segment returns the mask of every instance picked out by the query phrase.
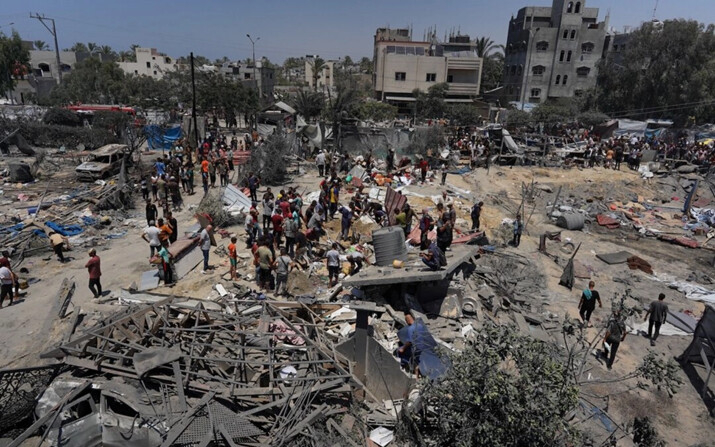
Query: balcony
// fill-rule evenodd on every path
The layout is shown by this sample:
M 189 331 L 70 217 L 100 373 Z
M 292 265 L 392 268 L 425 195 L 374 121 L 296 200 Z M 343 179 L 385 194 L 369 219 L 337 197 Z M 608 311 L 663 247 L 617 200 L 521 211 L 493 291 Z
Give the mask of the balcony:
M 452 95 L 478 95 L 478 85 L 475 83 L 448 83 L 449 88 L 448 93 Z
M 480 67 L 481 63 L 481 59 L 476 57 L 447 57 L 447 69 L 469 70 L 473 70 L 478 71 Z

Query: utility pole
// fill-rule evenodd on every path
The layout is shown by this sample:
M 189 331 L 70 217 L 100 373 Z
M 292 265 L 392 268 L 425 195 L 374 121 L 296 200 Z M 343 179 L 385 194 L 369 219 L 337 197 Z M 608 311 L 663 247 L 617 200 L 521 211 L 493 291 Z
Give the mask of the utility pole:
M 191 71 L 192 91 L 192 116 L 194 131 L 196 142 L 197 148 L 197 158 L 200 151 L 200 145 L 198 127 L 197 123 L 196 108 L 196 92 L 195 79 L 194 60 L 194 56 L 192 51 L 190 54 Z
M 38 19 L 53 36 L 56 56 L 57 69 L 58 77 L 58 84 L 62 84 L 62 70 L 58 42 L 55 24 L 55 20 L 53 18 L 49 18 L 43 15 L 41 16 L 37 13 L 34 15 L 30 14 L 30 18 Z M 50 21 L 52 25 L 51 29 L 45 22 L 45 20 Z
M 255 46 L 255 42 L 261 39 L 258 36 L 255 41 L 251 38 L 250 34 L 246 34 L 247 38 L 249 39 L 252 44 L 253 71 L 253 76 L 259 98 L 259 105 L 261 100 L 261 89 L 260 89 L 256 73 L 256 69 Z M 256 127 L 257 130 L 257 124 L 255 118 L 255 113 L 253 121 Z

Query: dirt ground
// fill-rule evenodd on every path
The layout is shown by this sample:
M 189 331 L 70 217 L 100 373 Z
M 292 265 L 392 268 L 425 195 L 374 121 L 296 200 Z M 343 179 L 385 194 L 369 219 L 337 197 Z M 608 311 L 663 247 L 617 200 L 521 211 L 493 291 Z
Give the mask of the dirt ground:
M 611 298 L 629 288 L 632 296 L 645 307 L 663 291 L 671 310 L 690 311 L 699 316 L 704 304 L 686 299 L 682 294 L 639 270 L 629 270 L 626 264 L 609 265 L 596 258 L 595 254 L 626 250 L 643 258 L 653 266 L 656 276 L 665 274 L 684 280 L 692 273 L 715 276 L 709 262 L 715 254 L 712 250 L 687 248 L 637 236 L 634 231 L 626 229 L 608 230 L 593 223 L 587 224 L 583 231 L 568 231 L 555 226 L 546 216 L 549 202 L 553 202 L 558 188 L 562 187 L 562 198 L 570 196 L 598 201 L 629 200 L 638 196 L 653 200 L 662 196 L 658 183 L 646 184 L 633 172 L 592 169 L 588 171 L 492 166 L 488 174 L 483 168 L 464 176 L 448 175 L 446 188 L 455 199 L 462 230 L 469 230 L 469 210 L 474 200 L 483 200 L 482 226 L 496 248 L 524 256 L 539 268 L 547 279 L 547 289 L 533 292 L 545 301 L 544 312 L 575 318 L 581 291 L 589 280 L 577 278 L 573 291 L 558 285 L 565 260 L 570 256 L 560 251 L 560 243 L 547 241 L 547 250 L 560 261 L 538 252 L 539 235 L 548 231 L 562 231 L 562 239 L 581 245 L 576 259 L 589 270 L 603 301 L 603 309 L 597 308 L 592 318 L 593 328 L 585 329 L 587 338 L 595 338 L 609 317 Z M 133 224 L 123 226 L 127 234 L 96 247 L 102 262 L 102 285 L 109 293 L 101 304 L 94 300 L 87 286 L 88 278 L 84 264 L 87 257 L 86 246 L 70 252 L 71 261 L 62 265 L 50 254 L 28 258 L 23 264 L 40 281 L 31 285 L 21 303 L 0 309 L 0 326 L 4 335 L 0 343 L 0 368 L 14 368 L 38 365 L 51 360 L 40 360 L 38 355 L 58 344 L 65 335 L 73 315 L 59 321 L 56 294 L 64 278 L 75 280 L 77 286 L 70 309 L 91 315 L 105 315 L 119 308 L 111 298 L 113 292 L 139 282 L 141 273 L 149 269 L 149 249 L 140 236 L 145 223 L 143 205 L 132 212 Z M 608 412 L 620 423 L 632 421 L 633 417 L 647 414 L 654 418 L 660 434 L 672 445 L 715 445 L 715 424 L 707 404 L 700 395 L 696 377 L 703 376 L 702 367 L 687 375 L 682 370 L 679 374 L 684 383 L 673 399 L 659 391 L 638 389 L 622 393 L 627 384 L 616 382 L 605 384 L 595 382 L 614 379 L 632 372 L 649 349 L 668 359 L 681 354 L 690 342 L 690 337 L 662 336 L 652 349 L 647 338 L 631 333 L 622 344 L 612 371 L 593 359 L 588 375 L 594 383 L 583 388 L 591 391 L 604 390 L 614 393 L 608 402 Z M 172 288 L 160 287 L 153 292 L 205 298 L 228 269 L 227 258 L 211 254 L 211 263 L 217 267 L 204 276 L 196 268 Z M 527 226 L 519 248 L 505 247 L 500 239 L 502 220 L 512 218 L 521 201 L 521 185 L 532 181 L 550 187 L 552 192 L 539 191 L 534 203 L 525 204 Z M 425 185 L 409 185 L 405 191 L 426 197 L 407 196 L 414 209 L 435 208 L 429 197 L 439 195 L 444 188 L 432 182 Z M 318 178 L 313 166 L 307 165 L 294 175 L 291 183 L 279 186 L 271 185 L 274 191 L 293 184 L 307 193 L 317 190 Z M 201 197 L 199 193 L 185 198 L 184 210 L 176 213 L 181 232 L 195 223 L 194 210 Z M 242 266 L 239 270 L 245 279 L 253 272 L 243 243 L 239 243 Z M 328 288 L 323 280 L 314 274 L 303 287 Z M 242 225 L 226 229 L 242 238 L 244 234 Z M 218 244 L 225 247 L 230 239 L 217 236 Z

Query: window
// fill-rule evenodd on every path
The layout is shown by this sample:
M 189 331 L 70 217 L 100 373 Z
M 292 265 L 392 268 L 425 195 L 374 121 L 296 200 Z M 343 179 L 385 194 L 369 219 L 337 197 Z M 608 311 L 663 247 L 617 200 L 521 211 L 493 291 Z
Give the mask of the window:
M 570 62 L 572 57 L 572 51 L 569 50 L 567 54 L 567 62 Z
M 536 45 L 536 50 L 541 52 L 542 51 L 547 51 L 549 46 L 548 42 L 546 41 L 538 41 Z
M 512 65 L 510 69 L 510 73 L 512 76 L 516 75 L 516 65 Z
M 594 50 L 595 46 L 592 42 L 586 42 L 581 45 L 582 50 L 582 54 L 583 53 L 589 54 Z M 614 51 L 617 51 L 617 45 L 614 45 Z
M 453 75 L 448 75 L 447 77 L 447 81 L 448 83 L 452 83 L 453 81 Z M 513 66 L 512 68 L 514 68 Z
M 513 51 L 513 44 L 509 43 L 511 44 L 508 44 L 506 54 L 511 54 Z
M 576 2 L 575 7 L 575 8 L 574 12 L 578 14 L 579 13 L 580 13 L 581 6 L 581 2 Z
M 405 49 L 406 54 L 413 55 L 415 54 L 415 50 L 414 47 L 406 47 Z
M 38 66 L 38 68 L 44 72 L 50 73 L 50 68 L 49 64 L 44 63 L 40 63 Z
M 396 52 L 396 47 L 394 46 L 387 46 L 386 51 L 387 54 L 391 54 Z
M 589 67 L 581 66 L 583 67 L 578 67 L 576 71 L 578 77 L 587 77 L 589 74 L 591 70 Z
M 404 72 L 395 72 L 395 80 L 398 81 L 405 81 L 406 79 L 406 73 Z
M 152 59 L 153 60 L 157 59 L 153 56 Z
M 138 74 L 138 70 L 134 70 L 134 74 Z
M 560 53 L 559 62 L 563 62 L 564 60 L 565 55 L 565 51 L 563 49 Z
M 524 66 L 520 65 L 517 68 L 517 74 L 518 76 L 522 75 L 523 71 L 523 67 Z
M 154 75 L 157 75 L 157 71 L 155 69 L 153 72 Z
M 250 80 L 251 78 L 251 74 L 247 72 L 245 73 L 244 74 L 244 79 L 246 80 Z
M 436 73 L 426 73 L 426 82 L 436 82 Z
M 146 63 L 146 68 L 151 68 L 151 64 L 148 60 Z
M 564 75 L 563 77 L 563 81 L 562 85 L 566 85 L 567 84 L 568 76 L 569 75 Z
M 535 76 L 541 76 L 543 75 L 545 71 L 545 67 L 540 65 L 539 65 L 532 67 L 532 74 Z
M 576 30 L 572 30 L 570 35 L 570 39 L 572 40 L 575 39 L 576 35 Z
M 568 32 L 569 34 L 568 30 L 564 30 L 563 33 L 563 39 L 567 39 L 568 37 Z
M 531 89 L 531 92 L 530 97 L 532 98 L 536 98 L 540 97 L 541 94 L 541 90 L 537 88 L 533 88 L 535 89 Z
M 559 85 L 560 84 L 561 76 L 559 75 L 557 75 L 555 79 L 555 85 Z
M 573 12 L 573 8 L 574 6 L 573 2 L 569 2 L 567 6 L 567 13 L 571 13 Z
M 406 54 L 405 47 L 401 46 L 397 46 L 396 49 L 396 54 L 401 55 L 402 55 Z
M 618 52 L 619 50 L 619 46 L 616 44 L 613 45 L 613 50 L 614 52 Z M 584 45 L 586 45 L 585 43 Z
M 425 49 L 422 47 L 419 47 L 415 48 L 415 54 L 419 56 L 424 56 L 425 52 Z

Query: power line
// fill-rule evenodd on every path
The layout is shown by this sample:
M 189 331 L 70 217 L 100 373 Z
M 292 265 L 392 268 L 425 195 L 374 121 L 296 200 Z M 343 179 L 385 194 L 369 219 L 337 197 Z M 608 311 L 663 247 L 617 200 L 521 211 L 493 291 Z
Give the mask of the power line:
M 42 24 L 52 35 L 54 39 L 54 43 L 55 49 L 57 66 L 58 82 L 60 85 L 62 82 L 62 70 L 60 58 L 58 42 L 57 35 L 54 18 L 49 18 L 44 15 L 40 16 L 37 12 L 36 15 L 30 14 L 30 18 L 34 18 L 39 20 Z M 45 19 L 52 24 L 52 29 L 45 23 Z

